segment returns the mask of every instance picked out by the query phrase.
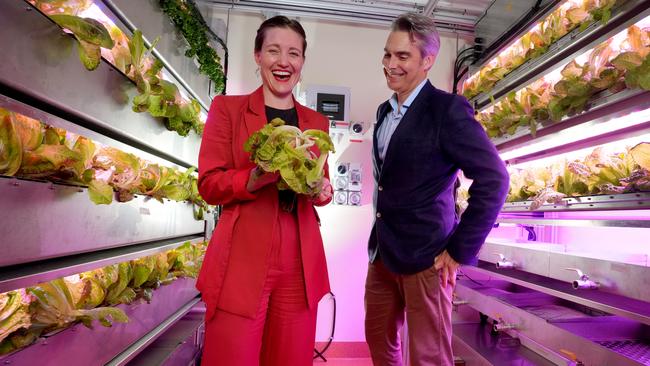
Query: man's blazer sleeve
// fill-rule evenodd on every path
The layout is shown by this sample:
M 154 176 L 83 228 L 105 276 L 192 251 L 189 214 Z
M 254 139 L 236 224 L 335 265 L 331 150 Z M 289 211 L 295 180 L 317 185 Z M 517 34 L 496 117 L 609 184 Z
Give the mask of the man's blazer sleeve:
M 466 177 L 473 180 L 469 190 L 469 197 L 468 206 L 462 216 L 459 224 L 449 240 L 446 249 L 449 254 L 458 262 L 462 264 L 474 264 L 478 253 L 491 229 L 504 202 L 509 189 L 509 176 L 506 169 L 495 148 L 482 127 L 473 117 L 473 110 L 465 98 L 460 96 L 453 96 L 440 132 L 440 146 L 443 151 L 463 172 Z

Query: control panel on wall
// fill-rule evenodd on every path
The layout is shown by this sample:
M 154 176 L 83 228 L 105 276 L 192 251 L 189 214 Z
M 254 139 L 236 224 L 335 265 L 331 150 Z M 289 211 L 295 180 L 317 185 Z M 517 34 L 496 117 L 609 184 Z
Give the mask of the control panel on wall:
M 350 109 L 350 88 L 344 87 L 325 85 L 309 85 L 305 90 L 307 106 L 316 110 L 327 117 L 331 120 L 335 120 L 344 121 L 349 119 Z
M 346 162 L 336 162 L 335 171 L 333 175 L 333 180 L 332 184 L 334 189 L 333 203 L 339 205 L 348 205 L 357 206 L 361 205 L 362 181 L 362 169 L 360 163 Z
M 363 136 L 366 130 L 365 122 L 356 121 L 346 122 L 345 121 L 331 120 L 329 129 L 330 137 L 335 145 L 337 146 L 344 142 L 357 143 L 363 142 Z

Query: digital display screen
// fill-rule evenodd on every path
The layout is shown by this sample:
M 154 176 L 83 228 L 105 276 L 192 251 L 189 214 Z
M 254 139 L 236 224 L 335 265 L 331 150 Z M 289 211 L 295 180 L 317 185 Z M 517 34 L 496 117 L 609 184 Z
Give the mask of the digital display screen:
M 322 105 L 322 108 L 323 112 L 338 113 L 339 111 L 340 105 L 338 102 L 324 101 L 323 101 L 321 107 Z

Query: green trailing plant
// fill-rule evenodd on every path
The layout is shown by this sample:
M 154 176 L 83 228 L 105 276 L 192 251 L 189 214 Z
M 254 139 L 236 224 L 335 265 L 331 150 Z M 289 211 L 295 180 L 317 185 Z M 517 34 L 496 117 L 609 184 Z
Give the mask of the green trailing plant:
M 210 46 L 210 36 L 218 41 L 225 47 L 225 43 L 212 33 L 208 26 L 205 23 L 200 13 L 193 2 L 188 0 L 160 0 L 159 2 L 163 11 L 170 19 L 189 44 L 189 49 L 184 53 L 187 57 L 192 58 L 196 57 L 199 64 L 199 71 L 209 77 L 214 84 L 214 91 L 219 94 L 223 92 L 225 88 L 225 75 L 218 55 L 215 49 Z

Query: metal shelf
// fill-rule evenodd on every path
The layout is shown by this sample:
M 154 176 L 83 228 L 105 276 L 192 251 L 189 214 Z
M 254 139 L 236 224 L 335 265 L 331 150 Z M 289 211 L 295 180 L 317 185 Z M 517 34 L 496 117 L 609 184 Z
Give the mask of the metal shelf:
M 0 268 L 0 293 L 27 287 L 36 284 L 106 266 L 152 255 L 173 249 L 188 241 L 196 242 L 203 241 L 204 237 L 196 235 L 182 237 L 124 247 L 110 249 L 30 263 Z
M 544 218 L 527 217 L 523 215 L 519 217 L 511 216 L 499 216 L 497 219 L 497 223 L 519 224 L 528 225 L 549 226 L 572 227 L 611 227 L 634 228 L 650 228 L 650 220 L 627 220 L 623 219 L 619 220 L 605 219 L 566 219 Z
M 5 26 L 0 34 L 0 48 L 13 50 L 9 53 L 5 53 L 0 64 L 0 94 L 4 95 L 73 123 L 184 167 L 197 165 L 201 137 L 193 133 L 184 138 L 175 132 L 167 130 L 161 120 L 146 113 L 137 113 L 132 110 L 130 100 L 137 92 L 135 85 L 119 71 L 105 61 L 100 62 L 99 68 L 91 72 L 87 71 L 78 59 L 76 41 L 45 16 L 23 1 L 11 1 L 0 4 L 0 23 Z
M 588 28 L 581 32 L 578 27 L 553 44 L 545 54 L 537 58 L 528 61 L 520 66 L 494 85 L 489 92 L 480 94 L 471 99 L 471 103 L 479 110 L 489 106 L 493 97 L 497 101 L 512 90 L 518 90 L 534 79 L 555 66 L 573 59 L 588 50 L 593 48 L 607 39 L 650 14 L 647 4 L 644 0 L 628 0 L 614 11 L 610 20 L 604 25 L 599 22 L 592 23 Z M 490 59 L 485 61 L 477 70 L 491 61 Z
M 468 358 L 469 365 L 477 364 L 500 365 L 521 365 L 552 366 L 556 364 L 548 360 L 527 348 L 516 338 L 504 333 L 494 336 L 491 332 L 492 325 L 486 324 L 453 324 L 453 335 L 454 353 L 461 356 L 463 359 Z M 467 358 L 464 353 L 471 353 Z M 470 361 L 478 361 L 482 362 L 471 363 Z
M 197 303 L 189 312 L 162 335 L 153 342 L 143 351 L 129 361 L 128 365 L 149 366 L 164 366 L 193 365 L 192 361 L 200 358 L 202 349 L 205 329 L 204 325 L 205 317 L 205 307 L 204 303 Z
M 617 316 L 596 313 L 588 308 L 583 308 L 568 301 L 558 300 L 553 297 L 534 291 L 522 291 L 510 293 L 499 288 L 503 281 L 486 280 L 481 283 L 479 281 L 459 280 L 455 291 L 459 300 L 464 301 L 470 307 L 505 325 L 509 325 L 513 329 L 502 331 L 530 344 L 543 345 L 542 353 L 556 356 L 572 354 L 586 365 L 639 365 L 638 360 L 600 345 L 595 339 L 627 339 L 644 336 L 640 333 L 645 326 Z
M 4 252 L 12 254 L 0 257 L 0 267 L 15 265 L 107 249 L 165 240 L 194 235 L 204 235 L 206 222 L 193 219 L 193 206 L 186 202 L 166 201 L 162 203 L 145 196 L 138 196 L 128 202 L 115 202 L 109 205 L 96 205 L 89 199 L 85 188 L 51 183 L 0 177 L 0 212 L 8 213 L 0 223 L 0 230 Z
M 180 308 L 168 318 L 138 340 L 121 353 L 112 359 L 110 362 L 106 363 L 107 366 L 120 366 L 125 365 L 145 349 L 173 325 L 182 318 L 196 305 L 202 300 L 199 298 L 194 298 Z
M 650 209 L 650 192 L 639 192 L 637 193 L 630 193 L 610 195 L 599 195 L 564 198 L 562 204 L 546 204 L 535 210 L 529 209 L 533 201 L 506 202 L 500 212 L 507 213 L 553 212 L 584 211 L 611 210 L 627 210 Z
M 36 108 L 4 95 L 0 94 L 0 108 L 4 108 L 12 111 L 40 121 L 50 126 L 64 129 L 69 132 L 86 137 L 101 144 L 116 148 L 124 152 L 133 154 L 140 158 L 152 163 L 159 164 L 168 167 L 175 167 L 184 170 L 185 166 L 176 163 L 166 159 L 156 152 L 151 152 L 147 149 L 140 149 L 135 145 L 130 145 L 101 133 L 82 126 Z
M 642 301 L 650 302 L 650 288 L 642 285 L 650 274 L 650 267 L 648 267 L 648 257 L 642 249 L 632 253 L 627 253 L 613 250 L 613 253 L 603 253 L 596 248 L 576 250 L 569 245 L 534 241 L 522 241 L 488 238 L 479 253 L 478 259 L 495 265 L 502 260 L 499 255 L 503 255 L 505 261 L 512 263 L 517 270 L 557 280 L 566 283 L 571 283 L 578 278 L 576 272 L 566 270 L 566 268 L 578 268 L 584 273 L 588 275 L 590 280 L 599 284 L 599 292 L 608 293 Z M 639 238 L 637 244 L 643 244 L 643 239 Z
M 491 263 L 479 260 L 477 267 L 463 267 L 463 272 L 470 275 L 475 272 L 479 276 L 487 275 L 492 278 L 500 279 L 530 289 L 562 299 L 589 307 L 610 314 L 616 315 L 645 324 L 650 326 L 650 306 L 648 302 L 638 300 L 623 296 L 595 290 L 575 290 L 570 283 L 514 269 L 498 269 Z

